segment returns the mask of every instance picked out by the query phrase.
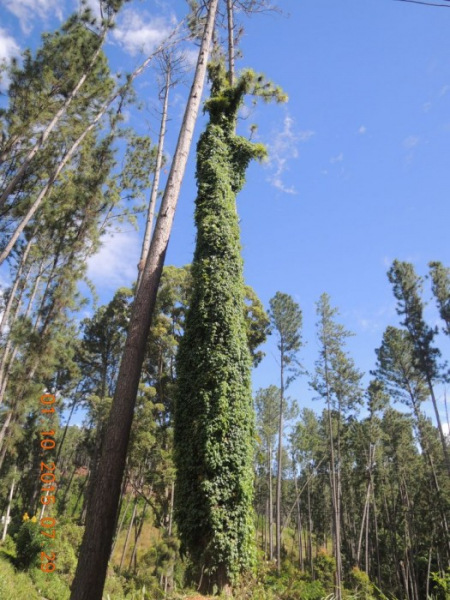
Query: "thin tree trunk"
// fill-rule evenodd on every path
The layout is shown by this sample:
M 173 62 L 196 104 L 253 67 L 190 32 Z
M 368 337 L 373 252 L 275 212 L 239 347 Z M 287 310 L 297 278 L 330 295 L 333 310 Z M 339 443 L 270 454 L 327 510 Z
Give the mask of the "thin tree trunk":
M 133 526 L 136 515 L 137 509 L 137 499 L 136 497 L 135 501 L 132 515 L 128 529 L 122 553 L 121 559 L 118 570 L 119 575 L 122 569 L 127 549 L 128 549 L 129 540 Z
M 298 535 L 299 558 L 299 562 L 300 570 L 304 572 L 304 562 L 302 542 L 302 524 L 301 515 L 300 496 L 298 492 L 298 488 L 297 477 L 294 470 L 294 477 L 295 491 L 297 499 Z
M 277 571 L 280 575 L 281 569 L 281 497 L 282 491 L 281 487 L 282 471 L 282 444 L 283 422 L 284 387 L 284 359 L 283 346 L 281 343 L 281 356 L 280 379 L 280 410 L 279 421 L 278 444 L 277 484 L 276 495 L 276 549 Z
M 136 291 L 139 287 L 142 276 L 142 273 L 150 247 L 156 203 L 158 194 L 160 177 L 162 166 L 166 128 L 167 124 L 169 96 L 171 81 L 171 67 L 170 58 L 168 55 L 165 59 L 166 76 L 164 92 L 163 108 L 162 112 L 155 170 L 151 191 L 145 232 L 139 265 L 139 270 Z
M 110 557 L 112 557 L 117 541 L 122 530 L 123 525 L 131 500 L 131 493 L 127 499 L 127 503 L 121 519 L 120 518 L 120 522 L 115 530 L 115 535 L 114 540 L 112 545 Z M 125 477 L 124 484 L 126 484 L 126 479 Z M 119 509 L 118 514 L 120 514 L 120 506 Z M 125 491 L 122 491 L 122 496 L 124 492 Z M 124 485 L 125 489 L 126 485 Z
M 430 577 L 431 569 L 432 549 L 432 544 L 429 549 L 428 562 L 427 569 L 426 588 L 426 600 L 428 600 L 429 596 L 429 589 Z
M 234 11 L 233 0 L 227 0 L 227 18 L 228 40 L 228 76 L 230 85 L 234 87 L 235 79 L 235 60 L 234 37 Z
M 143 509 L 138 529 L 137 528 L 134 545 L 132 553 L 130 560 L 129 567 L 131 569 L 133 565 L 133 571 L 136 572 L 137 564 L 137 548 L 139 539 L 142 532 L 143 526 L 145 519 L 145 515 L 148 505 L 149 504 L 145 503 Z
M 197 66 L 178 141 L 150 248 L 134 304 L 114 397 L 105 434 L 103 451 L 97 475 L 97 483 L 88 515 L 76 572 L 72 587 L 71 600 L 101 600 L 103 591 L 120 493 L 135 403 L 146 345 L 174 215 L 199 110 L 217 9 L 218 0 L 210 0 Z
M 363 514 L 361 521 L 361 527 L 358 540 L 358 545 L 356 561 L 358 567 L 360 567 L 361 561 L 361 557 L 362 541 L 363 537 L 364 529 L 366 525 L 366 517 L 370 494 L 370 481 L 367 487 L 366 497 L 364 505 Z
M 20 263 L 18 268 L 13 286 L 10 292 L 6 306 L 1 318 L 0 327 L 0 334 L 2 334 L 5 326 L 8 322 L 9 316 L 14 300 L 17 290 L 28 256 L 30 250 L 32 245 L 33 238 L 31 237 L 21 257 Z
M 310 477 L 308 477 L 307 486 L 307 491 L 308 513 L 308 549 L 309 561 L 311 573 L 312 580 L 314 581 L 315 577 L 314 573 L 313 554 L 312 534 L 313 528 L 311 506 L 311 500 L 310 481 L 312 474 L 310 468 Z
M 10 513 L 12 502 L 13 495 L 14 493 L 15 482 L 16 466 L 14 469 L 14 473 L 13 480 L 11 485 L 6 514 L 2 537 L 2 542 L 4 542 L 6 538 L 9 523 L 8 522 L 10 517 Z
M 64 103 L 44 130 L 34 145 L 28 153 L 17 172 L 0 196 L 0 208 L 5 204 L 9 196 L 14 190 L 21 179 L 32 160 L 44 145 L 50 134 L 66 112 L 72 102 L 77 95 L 82 86 L 91 72 L 101 52 L 109 27 L 110 23 L 105 24 L 99 40 L 99 45 L 97 49 L 94 53 L 89 64 L 76 85 L 66 99 Z
M 269 480 L 269 558 L 272 562 L 274 557 L 273 538 L 273 500 L 272 477 L 272 448 L 269 442 L 268 455 L 268 463 L 269 470 L 268 474 Z
M 446 440 L 442 425 L 435 395 L 431 379 L 427 372 L 426 378 L 429 389 L 432 402 L 435 413 L 437 425 L 440 436 L 441 441 L 444 455 L 446 467 L 450 477 L 450 457 Z
M 45 197 L 49 194 L 54 183 L 57 179 L 65 166 L 67 164 L 86 137 L 95 127 L 107 111 L 110 106 L 116 99 L 127 91 L 131 83 L 146 67 L 155 55 L 159 53 L 166 43 L 165 41 L 152 55 L 145 60 L 143 64 L 139 67 L 127 78 L 127 82 L 116 91 L 103 105 L 95 117 L 82 133 L 72 145 L 48 179 L 47 183 L 41 191 L 16 229 L 0 256 L 0 266 L 11 252 L 21 234 L 40 206 Z M 176 29 L 168 39 L 175 34 Z

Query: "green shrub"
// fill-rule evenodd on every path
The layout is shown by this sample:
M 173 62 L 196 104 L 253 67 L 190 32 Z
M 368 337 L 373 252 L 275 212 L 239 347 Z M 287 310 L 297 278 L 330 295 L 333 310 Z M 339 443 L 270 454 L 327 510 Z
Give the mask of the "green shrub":
M 17 573 L 15 569 L 9 561 L 0 558 L 0 596 L 1 600 L 16 600 L 20 599 L 33 600 L 40 600 L 40 596 L 34 588 L 28 576 L 24 573 Z
M 39 594 L 49 600 L 69 600 L 70 594 L 69 584 L 60 577 L 57 570 L 49 573 L 45 573 L 38 567 L 30 569 L 29 574 L 32 581 Z
M 40 525 L 32 520 L 26 520 L 22 525 L 17 533 L 15 541 L 16 545 L 16 558 L 15 562 L 18 568 L 25 570 L 36 564 L 40 561 L 41 544 L 43 540 L 42 534 L 40 532 Z
M 336 567 L 335 560 L 332 556 L 329 555 L 325 549 L 321 549 L 314 560 L 314 570 L 316 577 L 322 584 L 326 591 L 329 593 L 334 591 L 334 575 Z

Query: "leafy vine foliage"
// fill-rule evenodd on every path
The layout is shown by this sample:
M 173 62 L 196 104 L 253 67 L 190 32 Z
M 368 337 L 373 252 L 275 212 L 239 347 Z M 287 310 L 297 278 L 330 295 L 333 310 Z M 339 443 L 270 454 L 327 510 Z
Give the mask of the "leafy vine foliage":
M 235 132 L 238 111 L 248 93 L 269 98 L 284 99 L 279 89 L 251 71 L 244 71 L 233 88 L 229 85 L 223 64 L 219 62 L 210 66 L 211 96 L 204 107 L 210 116 L 209 124 L 200 138 L 197 149 L 197 172 L 198 191 L 195 219 L 198 232 L 192 272 L 193 286 L 191 305 L 186 317 L 185 335 L 180 343 L 177 362 L 178 388 L 175 412 L 175 460 L 177 469 L 176 514 L 183 550 L 191 558 L 193 579 L 200 580 L 202 590 L 222 589 L 236 582 L 240 573 L 254 565 L 255 557 L 252 505 L 254 424 L 251 390 L 251 357 L 249 352 L 244 314 L 244 286 L 238 218 L 235 206 L 235 196 L 244 185 L 246 169 L 252 159 L 261 159 L 267 154 L 263 145 L 253 143 Z

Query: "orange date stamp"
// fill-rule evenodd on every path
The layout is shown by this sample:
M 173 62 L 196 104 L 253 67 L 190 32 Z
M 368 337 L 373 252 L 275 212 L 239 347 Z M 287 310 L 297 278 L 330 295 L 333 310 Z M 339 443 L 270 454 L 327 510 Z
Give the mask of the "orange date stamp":
M 40 498 L 43 508 L 55 503 L 56 481 L 55 470 L 56 472 L 56 466 L 54 462 L 45 462 L 41 461 L 40 466 L 41 498 Z M 45 516 L 41 513 L 40 525 L 41 527 L 41 533 L 45 538 L 56 539 L 56 519 L 53 517 Z M 41 440 L 40 444 L 41 448 L 41 453 L 44 455 L 55 449 L 56 443 L 54 437 L 56 432 L 52 429 L 40 432 Z M 49 417 L 55 413 L 55 406 L 56 399 L 54 395 L 45 393 L 40 397 L 41 411 L 41 420 L 45 415 Z M 56 557 L 56 552 L 41 552 L 41 570 L 47 573 L 55 571 L 56 567 L 55 563 Z M 42 546 L 45 546 L 43 541 Z

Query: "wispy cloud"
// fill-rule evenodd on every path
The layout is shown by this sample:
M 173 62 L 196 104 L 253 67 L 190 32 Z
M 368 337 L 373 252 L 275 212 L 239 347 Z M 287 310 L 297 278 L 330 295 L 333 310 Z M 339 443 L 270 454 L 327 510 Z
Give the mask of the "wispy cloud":
M 308 142 L 316 133 L 310 130 L 304 131 L 295 131 L 294 126 L 294 121 L 290 115 L 286 114 L 283 123 L 283 129 L 275 134 L 272 141 L 268 144 L 269 154 L 269 167 L 273 173 L 267 179 L 275 188 L 287 194 L 297 194 L 295 187 L 286 185 L 283 180 L 283 175 L 288 169 L 288 161 L 299 157 L 298 142 Z
M 450 89 L 450 85 L 446 84 L 441 89 L 439 93 L 439 97 L 441 97 L 445 96 Z
M 363 135 L 367 132 L 367 128 L 363 125 L 361 125 L 358 130 L 358 133 L 362 135 Z
M 430 102 L 426 102 L 425 104 L 424 102 L 422 109 L 423 107 L 423 112 L 428 113 L 432 106 L 432 103 Z
M 344 157 L 343 153 L 341 152 L 340 154 L 334 157 L 330 158 L 330 162 L 331 164 L 335 164 L 343 161 Z
M 413 135 L 409 136 L 403 140 L 403 146 L 408 149 L 414 148 L 418 145 L 420 141 L 420 137 Z
M 116 27 L 113 31 L 113 37 L 124 49 L 128 53 L 132 56 L 142 52 L 148 54 L 155 50 L 158 45 L 171 33 L 176 22 L 175 18 L 155 17 L 145 11 L 139 12 L 131 8 L 123 10 L 120 16 Z
M 12 36 L 4 29 L 0 27 L 0 63 L 9 63 L 13 57 L 18 55 L 20 52 L 20 47 Z M 8 88 L 8 80 L 7 76 L 3 75 L 3 79 L 0 83 L 0 89 Z
M 60 0 L 3 0 L 4 6 L 19 19 L 21 27 L 24 33 L 28 33 L 32 30 L 35 19 L 47 19 L 51 16 L 55 16 L 61 21 L 63 17 L 64 2 Z
M 139 260 L 141 242 L 138 234 L 134 231 L 130 232 L 122 232 L 106 236 L 103 240 L 103 244 L 99 252 L 88 261 L 88 275 L 97 287 L 111 290 L 125 285 L 129 286 L 136 279 L 137 273 L 137 264 Z

